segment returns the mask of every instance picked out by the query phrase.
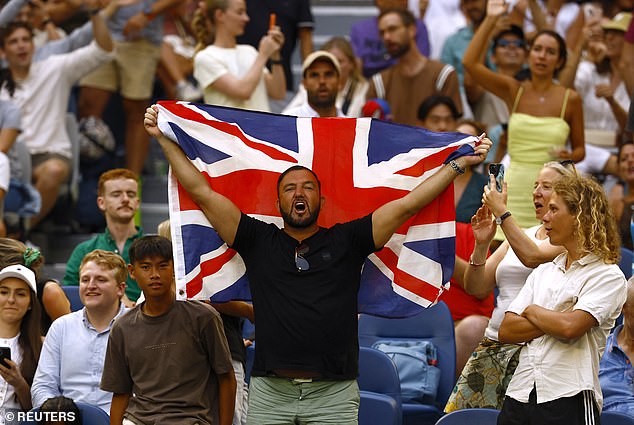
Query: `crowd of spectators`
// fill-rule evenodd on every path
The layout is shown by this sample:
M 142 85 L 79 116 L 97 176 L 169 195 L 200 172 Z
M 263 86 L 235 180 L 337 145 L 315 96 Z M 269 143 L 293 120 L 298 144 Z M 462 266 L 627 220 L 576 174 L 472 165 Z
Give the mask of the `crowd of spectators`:
M 153 166 L 147 162 L 152 132 L 147 130 L 147 109 L 154 99 L 174 99 L 305 117 L 374 117 L 438 132 L 458 132 L 478 137 L 485 132 L 494 144 L 483 163 L 465 167 L 454 180 L 456 219 L 456 264 L 450 290 L 439 298 L 449 304 L 455 328 L 457 384 L 445 411 L 476 407 L 502 408 L 505 420 L 519 414 L 525 404 L 544 402 L 543 381 L 525 394 L 518 386 L 530 383 L 528 354 L 535 339 L 555 347 L 563 331 L 539 325 L 543 312 L 527 308 L 544 296 L 534 279 L 555 279 L 555 267 L 584 259 L 569 248 L 589 242 L 575 232 L 554 243 L 549 233 L 553 204 L 572 209 L 574 187 L 587 192 L 593 208 L 602 208 L 601 187 L 619 236 L 617 245 L 632 251 L 634 208 L 634 25 L 632 0 L 575 1 L 555 0 L 374 0 L 378 15 L 353 23 L 315 50 L 313 43 L 315 24 L 309 0 L 278 1 L 232 0 L 0 0 L 0 298 L 17 310 L 17 319 L 0 314 L 0 342 L 16 355 L 0 368 L 0 408 L 25 411 L 59 395 L 97 405 L 127 425 L 155 421 L 148 399 L 167 406 L 171 401 L 153 387 L 170 379 L 156 379 L 143 364 L 152 359 L 130 357 L 157 328 L 137 309 L 142 300 L 153 309 L 152 317 L 171 311 L 177 324 L 188 318 L 213 328 L 192 346 L 171 327 L 162 335 L 209 362 L 210 375 L 193 376 L 185 363 L 170 371 L 172 379 L 187 377 L 193 388 L 218 387 L 212 398 L 218 410 L 177 390 L 199 420 L 200 411 L 214 411 L 222 423 L 247 424 L 247 395 L 241 322 L 254 316 L 252 305 L 240 302 L 209 306 L 188 303 L 171 310 L 176 293 L 170 283 L 169 247 L 163 239 L 147 240 L 138 224 L 143 178 Z M 67 260 L 63 281 L 57 282 L 39 271 L 44 259 L 28 240 L 31 232 L 45 232 L 56 203 L 71 202 L 83 167 L 91 167 L 80 143 L 87 143 L 108 165 L 92 189 L 92 199 L 105 218 L 105 228 L 78 244 Z M 580 394 L 601 404 L 598 376 L 604 389 L 604 408 L 634 414 L 634 396 L 629 344 L 632 288 L 629 284 L 623 322 L 608 339 L 600 374 L 593 353 L 584 359 L 597 375 L 580 377 Z M 604 331 L 625 300 L 625 291 L 614 291 L 611 305 L 600 311 L 579 294 L 575 300 L 583 311 L 572 339 L 593 335 L 577 349 L 604 351 L 605 339 L 596 330 Z M 589 244 L 607 284 L 621 285 L 612 256 Z M 501 192 L 486 188 L 488 163 L 505 164 L 505 185 Z M 79 287 L 85 310 L 73 313 L 59 284 Z M 113 159 L 108 126 L 125 129 L 117 144 L 121 157 Z M 123 121 L 113 122 L 106 110 L 113 94 L 125 115 Z M 300 81 L 294 81 L 292 55 L 297 46 L 302 63 Z M 67 360 L 78 347 L 94 354 L 80 362 Z M 130 308 L 139 316 L 126 315 L 120 329 L 112 324 Z M 583 177 L 598 180 L 603 186 L 569 181 Z M 576 394 L 573 387 L 565 394 L 552 392 L 550 401 Z M 161 270 L 155 286 L 145 267 Z M 487 385 L 474 388 L 473 379 L 486 374 Z M 117 340 L 105 350 L 112 328 Z M 110 377 L 101 381 L 104 362 Z M 137 259 L 131 258 L 131 246 L 137 246 Z M 533 327 L 509 337 L 524 325 Z M 504 405 L 508 386 L 512 401 Z M 43 344 L 34 336 L 48 334 Z M 512 381 L 516 368 L 522 373 Z

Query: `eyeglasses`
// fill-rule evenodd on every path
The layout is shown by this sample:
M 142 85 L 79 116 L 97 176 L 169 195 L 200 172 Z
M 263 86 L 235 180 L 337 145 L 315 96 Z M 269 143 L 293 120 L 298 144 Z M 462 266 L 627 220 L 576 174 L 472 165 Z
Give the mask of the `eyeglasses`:
M 501 39 L 497 41 L 496 46 L 499 47 L 507 47 L 512 46 L 517 48 L 521 48 L 525 47 L 525 42 L 522 40 L 511 40 Z
M 298 271 L 305 271 L 309 270 L 310 266 L 307 260 L 303 256 L 307 254 L 309 250 L 308 245 L 302 243 L 295 248 L 295 264 Z
M 575 162 L 574 161 L 570 159 L 566 159 L 566 160 L 559 161 L 559 164 L 563 166 L 564 167 L 570 166 L 574 166 L 575 164 Z

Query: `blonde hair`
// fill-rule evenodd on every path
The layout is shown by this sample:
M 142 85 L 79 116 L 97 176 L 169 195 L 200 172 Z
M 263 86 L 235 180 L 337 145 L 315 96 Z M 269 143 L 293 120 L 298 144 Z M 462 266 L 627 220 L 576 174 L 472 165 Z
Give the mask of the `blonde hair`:
M 581 250 L 592 253 L 598 256 L 607 264 L 617 264 L 620 257 L 620 239 L 615 219 L 603 189 L 597 182 L 592 179 L 575 175 L 571 176 L 564 176 L 553 183 L 553 191 L 563 200 L 569 211 L 575 218 L 575 234 L 577 238 L 577 243 Z
M 565 176 L 575 176 L 579 177 L 580 175 L 577 170 L 575 164 L 571 161 L 560 162 L 558 161 L 551 161 L 544 164 L 542 168 L 547 168 L 552 169 L 559 173 L 560 175 Z
M 195 53 L 197 53 L 208 45 L 213 44 L 215 37 L 215 13 L 217 10 L 226 11 L 229 6 L 229 0 L 204 0 L 206 14 L 203 13 L 200 7 L 194 13 L 191 24 L 194 35 L 196 39 L 196 44 Z
M 79 269 L 81 276 L 81 271 L 85 264 L 92 262 L 105 269 L 115 271 L 115 278 L 118 284 L 125 283 L 128 275 L 128 271 L 125 262 L 121 256 L 113 252 L 99 249 L 95 249 L 85 255 L 81 262 Z
M 171 220 L 167 219 L 163 221 L 157 226 L 157 234 L 171 241 L 171 230 L 170 221 Z
M 362 74 L 352 47 L 350 43 L 345 37 L 336 36 L 331 38 L 323 44 L 320 50 L 330 51 L 334 48 L 340 50 L 347 58 L 351 62 L 352 66 L 352 70 L 350 73 L 349 77 L 352 81 L 361 82 L 366 81 Z

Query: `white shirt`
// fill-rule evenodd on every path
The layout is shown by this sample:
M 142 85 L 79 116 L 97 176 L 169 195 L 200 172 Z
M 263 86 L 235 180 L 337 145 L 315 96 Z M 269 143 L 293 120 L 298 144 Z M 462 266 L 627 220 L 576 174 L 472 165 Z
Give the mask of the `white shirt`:
M 607 100 L 603 98 L 600 98 L 595 95 L 595 88 L 597 84 L 610 84 L 610 73 L 600 75 L 597 71 L 594 63 L 587 61 L 582 61 L 578 67 L 575 79 L 575 89 L 579 94 L 583 101 L 584 125 L 586 129 L 606 130 L 615 132 L 619 131 L 619 126 L 614 114 Z M 627 112 L 630 104 L 630 97 L 627 92 L 624 82 L 621 82 L 615 91 L 614 96 L 615 101 Z
M 207 104 L 268 112 L 270 111 L 264 76 L 267 71 L 264 67 L 261 78 L 251 96 L 248 100 L 237 99 L 214 89 L 211 85 L 219 78 L 226 74 L 231 74 L 240 80 L 249 71 L 256 59 L 258 51 L 250 45 L 238 45 L 234 48 L 224 48 L 210 45 L 195 55 L 193 74 L 199 84 L 204 90 L 204 100 Z
M 12 98 L 5 87 L 0 93 L 0 100 L 12 100 L 20 108 L 22 116 L 23 130 L 19 137 L 27 146 L 31 154 L 44 153 L 56 153 L 71 159 L 71 143 L 66 128 L 66 114 L 72 86 L 82 77 L 110 59 L 112 55 L 94 43 L 67 54 L 55 55 L 43 60 L 32 63 L 27 77 L 21 81 L 16 81 L 16 90 Z
M 10 385 L 0 376 L 0 407 L 5 408 L 22 410 L 16 396 L 14 387 Z M 20 334 L 12 338 L 0 338 L 0 346 L 9 347 L 11 350 L 11 360 L 20 366 L 22 361 L 22 351 L 18 341 Z
M 319 118 L 320 116 L 318 112 L 316 111 L 306 102 L 298 106 L 290 108 L 287 108 L 282 111 L 282 114 L 286 115 L 290 115 L 299 117 L 314 118 Z M 344 118 L 346 117 L 341 110 L 337 107 L 337 117 Z
M 595 254 L 589 254 L 571 264 L 569 269 L 565 270 L 567 253 L 562 253 L 551 262 L 540 265 L 528 278 L 524 286 L 507 311 L 520 315 L 528 305 L 535 304 L 554 311 L 563 311 L 569 309 L 582 310 L 591 314 L 599 324 L 574 341 L 562 341 L 548 335 L 544 335 L 529 342 L 521 349 L 519 363 L 507 390 L 506 395 L 522 403 L 528 403 L 530 390 L 535 386 L 538 404 L 565 397 L 571 397 L 584 390 L 593 390 L 599 411 L 602 405 L 602 395 L 598 377 L 600 356 L 604 349 L 607 336 L 620 312 L 626 297 L 626 281 L 618 266 L 605 264 Z

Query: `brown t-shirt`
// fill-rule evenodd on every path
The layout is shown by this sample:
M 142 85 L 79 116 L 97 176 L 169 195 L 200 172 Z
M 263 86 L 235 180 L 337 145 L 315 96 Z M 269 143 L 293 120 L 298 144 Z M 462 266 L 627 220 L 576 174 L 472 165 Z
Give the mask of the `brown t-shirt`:
M 230 355 L 221 319 L 215 309 L 196 301 L 177 301 L 167 313 L 156 317 L 147 316 L 141 310 L 141 304 L 116 320 L 110 333 L 101 383 L 101 389 L 118 394 L 132 394 L 124 416 L 135 423 L 171 425 L 213 424 L 217 413 L 213 411 L 217 405 L 217 374 L 233 373 Z
M 417 114 L 420 104 L 428 97 L 432 95 L 443 95 L 452 98 L 459 112 L 463 112 L 457 75 L 452 67 L 445 68 L 445 64 L 435 60 L 428 60 L 425 65 L 418 74 L 411 76 L 403 76 L 398 64 L 388 68 L 380 73 L 385 91 L 384 99 L 390 104 L 394 122 L 410 125 L 418 125 Z M 367 99 L 378 98 L 378 91 L 373 78 L 366 96 Z M 440 89 L 436 89 L 437 81 L 445 80 Z

